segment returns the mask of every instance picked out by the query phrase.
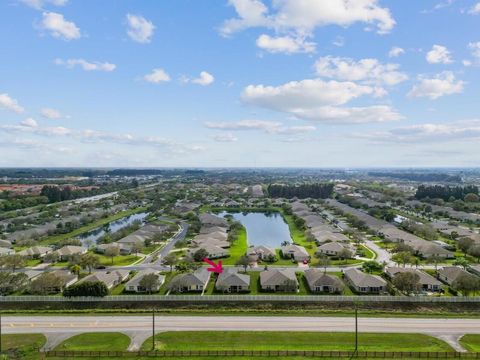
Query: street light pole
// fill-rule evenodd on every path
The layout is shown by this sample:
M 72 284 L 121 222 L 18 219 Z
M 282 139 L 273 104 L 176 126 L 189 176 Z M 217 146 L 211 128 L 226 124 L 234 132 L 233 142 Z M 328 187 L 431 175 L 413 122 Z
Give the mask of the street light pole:
M 355 308 L 355 353 L 357 353 L 358 349 L 358 310 L 359 309 Z
M 155 350 L 155 308 L 153 308 L 152 311 L 152 351 Z

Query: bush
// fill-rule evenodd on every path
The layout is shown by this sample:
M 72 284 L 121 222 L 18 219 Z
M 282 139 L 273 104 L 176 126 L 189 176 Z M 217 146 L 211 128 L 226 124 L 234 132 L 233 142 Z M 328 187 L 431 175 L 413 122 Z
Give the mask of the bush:
M 88 282 L 84 282 L 77 284 L 73 285 L 64 290 L 63 295 L 66 297 L 86 296 L 99 297 L 103 297 L 108 295 L 108 289 L 106 285 L 102 282 L 90 282 L 86 281 Z

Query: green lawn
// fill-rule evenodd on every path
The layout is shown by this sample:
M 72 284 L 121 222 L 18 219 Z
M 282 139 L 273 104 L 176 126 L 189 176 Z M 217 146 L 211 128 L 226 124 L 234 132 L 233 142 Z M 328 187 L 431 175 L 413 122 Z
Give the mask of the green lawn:
M 57 346 L 54 350 L 62 350 L 81 351 L 85 350 L 106 351 L 125 351 L 128 347 L 131 341 L 127 335 L 120 333 L 107 333 L 100 332 L 96 333 L 87 333 L 76 335 L 66 340 Z
M 226 265 L 235 265 L 238 259 L 245 255 L 248 247 L 247 236 L 246 229 L 242 226 L 240 230 L 239 230 L 237 234 L 238 236 L 237 240 L 234 241 L 232 245 L 229 249 L 230 256 L 228 258 L 222 259 L 222 263 Z
M 3 351 L 16 351 L 19 355 L 18 359 L 23 359 L 27 360 L 34 359 L 39 359 L 38 351 L 46 342 L 46 337 L 41 334 L 7 334 L 2 336 L 2 343 L 1 343 Z
M 374 260 L 377 256 L 377 255 L 374 251 L 370 249 L 366 246 L 364 245 L 360 245 L 360 246 L 363 250 L 365 253 L 365 257 L 369 259 Z
M 51 236 L 44 239 L 40 241 L 40 244 L 45 245 L 50 245 L 58 243 L 59 241 L 72 238 L 86 232 L 90 231 L 108 223 L 133 214 L 146 211 L 146 208 L 142 207 L 143 208 L 139 208 L 127 210 L 96 221 L 92 223 L 85 226 L 79 228 L 69 233 Z
M 96 254 L 99 258 L 101 264 L 107 266 L 124 266 L 129 265 L 135 262 L 140 259 L 140 257 L 133 255 L 128 255 L 124 256 L 120 255 L 113 258 L 113 265 L 112 262 L 112 258 L 100 254 Z
M 294 243 L 301 246 L 304 246 L 307 250 L 312 258 L 315 256 L 316 248 L 315 244 L 313 242 L 307 241 L 307 239 L 304 231 L 298 228 L 295 224 L 292 215 L 286 215 L 282 210 L 281 213 L 285 221 L 289 225 L 290 234 Z
M 156 349 L 161 350 L 225 350 L 229 349 L 248 350 L 354 350 L 354 333 L 332 333 L 310 332 L 276 332 L 260 331 L 256 332 L 228 331 L 219 332 L 211 331 L 186 331 L 184 332 L 166 332 L 155 335 Z M 438 339 L 422 334 L 385 334 L 359 333 L 359 351 L 454 351 L 449 345 Z M 142 346 L 142 350 L 150 350 L 152 342 L 151 337 Z
M 471 352 L 480 352 L 480 334 L 468 334 L 463 336 L 460 340 L 460 344 L 467 350 Z

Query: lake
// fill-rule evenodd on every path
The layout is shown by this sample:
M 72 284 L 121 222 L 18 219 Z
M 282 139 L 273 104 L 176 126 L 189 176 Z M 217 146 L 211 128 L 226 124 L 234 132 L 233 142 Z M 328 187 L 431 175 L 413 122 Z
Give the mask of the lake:
M 98 239 L 107 233 L 113 233 L 131 224 L 135 221 L 143 221 L 149 213 L 143 212 L 121 218 L 104 225 L 95 229 L 84 233 L 77 236 L 76 238 L 80 240 L 84 246 L 88 246 L 89 243 L 96 244 Z
M 263 245 L 272 248 L 280 248 L 282 242 L 287 241 L 291 243 L 293 242 L 291 238 L 289 228 L 280 213 L 270 213 L 268 214 L 251 212 L 253 213 L 228 213 L 232 215 L 234 219 L 240 222 L 246 229 L 248 242 L 249 246 L 256 246 Z M 219 215 L 224 217 L 227 213 L 223 212 Z

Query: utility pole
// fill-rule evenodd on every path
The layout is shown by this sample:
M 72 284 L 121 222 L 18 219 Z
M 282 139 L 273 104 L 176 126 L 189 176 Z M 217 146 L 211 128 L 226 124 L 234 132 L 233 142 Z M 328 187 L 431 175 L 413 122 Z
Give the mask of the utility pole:
M 2 316 L 0 312 L 0 355 L 2 352 Z
M 155 349 L 155 308 L 153 308 L 152 311 L 152 351 L 156 350 Z
M 355 308 L 355 353 L 359 352 L 358 351 L 358 310 L 359 309 Z

